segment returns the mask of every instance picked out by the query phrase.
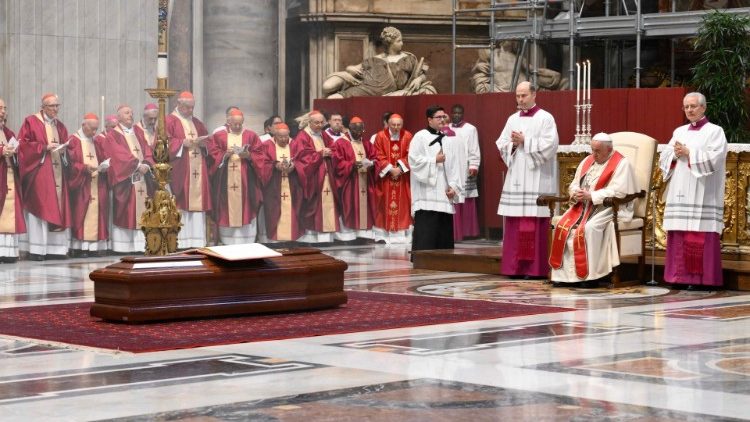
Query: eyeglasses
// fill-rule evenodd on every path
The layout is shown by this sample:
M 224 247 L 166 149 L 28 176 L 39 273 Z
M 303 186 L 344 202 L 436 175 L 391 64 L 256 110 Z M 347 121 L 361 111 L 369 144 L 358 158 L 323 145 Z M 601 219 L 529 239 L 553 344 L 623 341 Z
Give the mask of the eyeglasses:
M 448 119 L 449 116 L 446 114 L 442 114 L 444 115 L 435 115 L 431 118 L 436 119 Z
M 683 108 L 683 110 L 693 110 L 701 107 L 701 105 L 684 105 Z
M 46 104 L 48 105 L 44 105 L 44 107 L 57 108 L 58 108 L 62 105 L 60 104 Z

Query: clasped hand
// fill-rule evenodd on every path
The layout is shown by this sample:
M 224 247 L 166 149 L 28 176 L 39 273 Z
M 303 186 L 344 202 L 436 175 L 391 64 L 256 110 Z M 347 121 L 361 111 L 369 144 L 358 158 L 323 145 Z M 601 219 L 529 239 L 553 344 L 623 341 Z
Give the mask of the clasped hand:
M 572 197 L 575 202 L 580 202 L 585 200 L 590 202 L 591 198 L 591 193 L 587 190 L 580 189 L 576 189 L 573 194 Z

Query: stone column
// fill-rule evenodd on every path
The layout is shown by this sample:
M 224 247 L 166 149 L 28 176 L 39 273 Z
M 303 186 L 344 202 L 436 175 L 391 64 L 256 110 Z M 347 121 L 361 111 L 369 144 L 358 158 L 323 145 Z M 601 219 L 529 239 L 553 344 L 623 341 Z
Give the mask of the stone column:
M 270 114 L 275 113 L 277 89 L 277 61 L 278 47 L 277 26 L 278 0 L 257 0 L 250 2 L 242 0 L 203 0 L 203 66 L 204 120 L 210 130 L 225 122 L 225 109 L 230 105 L 235 105 L 241 108 L 245 115 L 245 126 L 257 132 L 262 132 L 262 123 Z

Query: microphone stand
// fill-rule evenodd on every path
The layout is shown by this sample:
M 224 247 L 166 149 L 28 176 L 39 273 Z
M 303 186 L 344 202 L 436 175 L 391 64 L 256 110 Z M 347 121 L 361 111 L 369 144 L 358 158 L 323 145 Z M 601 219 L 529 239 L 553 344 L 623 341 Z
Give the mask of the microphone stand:
M 656 209 L 657 211 L 656 204 L 657 197 L 656 192 L 656 186 L 654 186 L 651 191 L 652 197 L 652 253 L 651 276 L 651 280 L 646 283 L 647 286 L 658 286 L 658 283 L 655 279 L 655 261 L 656 239 L 655 235 L 656 231 Z

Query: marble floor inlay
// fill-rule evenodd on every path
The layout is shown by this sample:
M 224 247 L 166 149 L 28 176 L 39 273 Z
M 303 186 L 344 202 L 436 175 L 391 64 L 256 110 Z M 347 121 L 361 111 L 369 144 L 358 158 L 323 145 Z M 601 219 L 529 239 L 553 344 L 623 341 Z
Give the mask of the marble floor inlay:
M 653 408 L 609 402 L 584 400 L 561 396 L 430 379 L 417 379 L 408 381 L 284 397 L 270 400 L 238 403 L 108 420 L 114 422 L 178 421 L 210 420 L 215 421 L 237 421 L 241 420 L 291 422 L 361 420 L 376 422 L 409 421 L 429 421 L 440 422 L 473 421 L 479 422 L 514 421 L 536 415 L 542 420 L 566 421 L 637 420 L 682 421 L 726 421 L 730 419 L 668 411 Z
M 513 346 L 523 343 L 550 341 L 565 341 L 584 337 L 618 335 L 645 330 L 646 328 L 638 327 L 618 326 L 614 327 L 591 325 L 584 322 L 570 321 L 558 321 L 552 322 L 477 329 L 454 332 L 448 332 L 430 335 L 420 335 L 407 337 L 389 338 L 360 342 L 332 344 L 335 346 L 379 352 L 397 353 L 420 356 L 424 356 L 462 352 Z
M 348 262 L 344 289 L 427 296 L 448 302 L 455 298 L 522 305 L 551 305 L 573 311 L 401 328 L 132 354 L 126 352 L 67 347 L 24 338 L 0 335 L 0 420 L 13 422 L 122 420 L 127 421 L 425 421 L 434 422 L 479 421 L 717 421 L 750 420 L 750 297 L 747 292 L 670 290 L 668 286 L 609 289 L 556 288 L 542 281 L 511 280 L 502 276 L 412 269 L 407 245 L 372 245 L 323 247 L 323 252 Z M 0 264 L 0 318 L 6 309 L 93 301 L 94 291 L 89 272 L 120 260 L 114 257 Z M 497 242 L 459 242 L 458 248 L 481 248 Z

